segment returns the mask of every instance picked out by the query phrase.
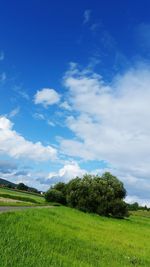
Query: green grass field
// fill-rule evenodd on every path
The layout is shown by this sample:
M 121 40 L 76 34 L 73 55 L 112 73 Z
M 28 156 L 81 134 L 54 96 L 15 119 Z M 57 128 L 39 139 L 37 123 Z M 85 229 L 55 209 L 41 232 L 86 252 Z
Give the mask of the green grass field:
M 86 214 L 76 210 L 64 207 L 55 207 L 53 208 L 38 208 L 0 214 L 0 267 L 51 267 L 86 267 L 97 266 L 102 267 L 106 266 L 113 267 L 141 266 L 150 267 L 150 213 L 138 212 L 133 216 L 125 220 L 121 220 L 101 217 L 96 215 Z
M 9 189 L 4 188 L 0 188 L 0 197 L 14 199 L 19 200 L 25 202 L 25 204 L 27 203 L 31 204 L 29 203 L 37 204 L 35 203 L 40 204 L 45 204 L 45 200 L 43 196 L 38 195 L 30 193 L 21 192 Z M 19 202 L 15 204 L 14 205 L 20 205 Z M 3 205 L 3 202 L 2 204 L 0 200 L 0 205 Z M 9 204 L 5 203 L 5 205 L 10 205 L 10 202 Z M 13 204 L 11 202 L 11 204 L 12 206 Z

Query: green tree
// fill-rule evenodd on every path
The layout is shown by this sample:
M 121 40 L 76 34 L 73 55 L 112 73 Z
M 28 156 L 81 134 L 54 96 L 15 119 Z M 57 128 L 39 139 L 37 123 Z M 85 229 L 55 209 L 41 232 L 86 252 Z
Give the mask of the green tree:
M 58 183 L 45 194 L 46 201 L 53 201 L 61 203 L 66 204 L 71 207 L 79 209 L 85 212 L 90 212 L 100 214 L 98 215 L 111 216 L 121 218 L 128 215 L 128 211 L 126 203 L 122 200 L 126 197 L 126 191 L 122 182 L 118 180 L 119 179 L 111 174 L 111 173 L 107 172 L 100 176 L 96 176 L 87 174 L 82 178 L 77 177 L 73 179 L 66 184 L 62 183 Z
M 85 175 L 82 179 L 78 177 L 70 181 L 67 185 L 67 202 L 69 206 L 77 208 L 83 211 L 90 212 L 94 212 L 100 215 L 108 216 L 123 217 L 128 215 L 127 207 L 123 199 L 126 195 L 126 191 L 124 187 L 122 182 L 120 181 L 114 176 L 107 172 L 107 173 L 103 174 L 101 178 L 100 176 Z
M 66 187 L 67 187 L 65 183 L 61 182 L 57 183 L 56 185 L 54 185 L 53 189 L 55 189 L 63 193 L 64 196 L 66 196 Z
M 65 199 L 62 192 L 59 191 L 55 189 L 49 189 L 45 194 L 45 198 L 47 202 L 56 202 L 61 204 L 65 204 Z
M 28 186 L 27 186 L 23 183 L 19 183 L 16 188 L 19 190 L 27 191 L 28 190 Z

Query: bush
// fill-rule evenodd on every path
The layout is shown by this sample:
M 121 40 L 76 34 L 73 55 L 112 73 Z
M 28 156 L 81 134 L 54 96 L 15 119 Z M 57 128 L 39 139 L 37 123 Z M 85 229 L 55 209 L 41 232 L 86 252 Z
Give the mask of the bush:
M 45 198 L 47 202 L 56 202 L 61 204 L 65 204 L 65 199 L 62 192 L 59 191 L 55 189 L 49 189 L 45 194 Z
M 77 177 L 66 184 L 62 183 L 58 183 L 45 194 L 46 201 L 58 202 L 59 203 L 66 204 L 71 207 L 76 208 L 85 212 L 97 213 L 97 214 L 105 216 L 111 216 L 121 218 L 128 216 L 128 211 L 126 203 L 122 200 L 126 197 L 126 191 L 124 187 L 122 182 L 108 172 L 105 172 L 101 177 L 87 174 L 82 178 Z
M 112 216 L 117 217 L 115 218 L 119 218 L 128 217 L 129 215 L 127 207 L 127 205 L 123 200 L 117 199 L 112 203 L 111 204 L 111 212 Z
M 61 192 L 62 192 L 62 193 L 65 199 L 66 197 L 67 184 L 63 183 L 64 182 L 60 182 L 58 183 L 55 185 L 54 185 L 53 189 L 55 189 Z

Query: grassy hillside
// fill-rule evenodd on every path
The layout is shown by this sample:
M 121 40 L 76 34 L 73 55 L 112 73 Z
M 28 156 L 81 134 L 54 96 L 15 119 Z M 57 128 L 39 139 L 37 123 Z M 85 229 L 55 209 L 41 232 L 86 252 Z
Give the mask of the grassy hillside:
M 44 197 L 41 196 L 36 194 L 28 193 L 27 191 L 27 193 L 19 191 L 9 189 L 1 188 L 0 189 L 0 197 L 6 198 L 19 200 L 24 202 L 28 202 L 40 204 L 44 204 L 45 202 L 45 201 Z
M 103 267 L 107 266 L 112 267 L 143 266 L 147 267 L 150 266 L 150 217 L 145 217 L 145 213 L 135 215 L 126 220 L 111 219 L 83 213 L 79 211 L 63 207 L 45 208 L 20 211 L 0 214 L 0 225 L 1 229 L 0 234 L 0 267 L 48 267 L 88 267 L 95 266 Z

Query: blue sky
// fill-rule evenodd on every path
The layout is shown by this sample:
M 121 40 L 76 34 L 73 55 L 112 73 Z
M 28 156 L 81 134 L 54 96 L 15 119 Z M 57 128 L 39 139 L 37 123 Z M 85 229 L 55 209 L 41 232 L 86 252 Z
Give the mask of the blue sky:
M 149 124 L 150 106 L 150 18 L 149 14 L 150 4 L 148 0 L 140 1 L 108 1 L 45 1 L 13 1 L 7 0 L 0 4 L 0 23 L 1 27 L 0 34 L 0 177 L 16 182 L 22 182 L 45 191 L 52 183 L 59 181 L 67 181 L 77 175 L 81 176 L 87 172 L 98 174 L 109 171 L 118 176 L 124 183 L 128 192 L 127 201 L 138 201 L 142 204 L 150 204 L 149 194 L 150 190 L 150 169 L 149 165 L 150 157 L 150 128 Z

